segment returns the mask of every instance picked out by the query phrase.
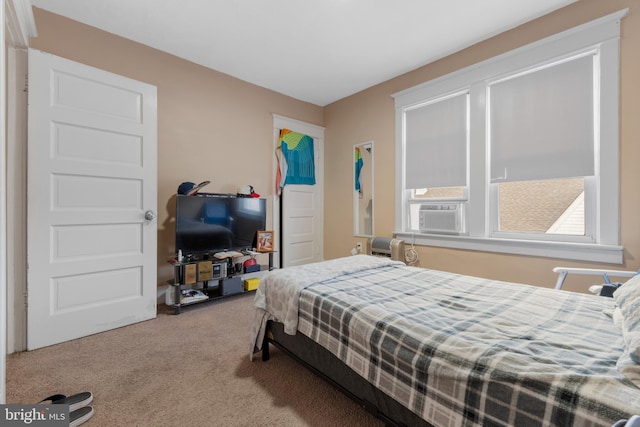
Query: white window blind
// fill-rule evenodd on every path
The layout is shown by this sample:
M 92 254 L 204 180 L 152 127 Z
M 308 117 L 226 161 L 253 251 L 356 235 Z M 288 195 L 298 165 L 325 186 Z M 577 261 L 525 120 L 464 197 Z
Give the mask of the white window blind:
M 592 176 L 594 172 L 594 64 L 597 55 L 591 53 L 501 80 L 490 85 L 490 128 L 491 182 L 502 182 Z
M 406 138 L 405 151 L 405 188 L 409 189 L 460 186 L 467 186 L 467 178 L 468 92 L 463 92 L 405 111 L 405 134 Z

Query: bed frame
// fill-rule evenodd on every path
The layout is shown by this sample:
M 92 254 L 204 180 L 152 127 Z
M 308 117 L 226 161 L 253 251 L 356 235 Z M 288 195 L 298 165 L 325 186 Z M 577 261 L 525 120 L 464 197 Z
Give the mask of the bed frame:
M 432 427 L 431 425 L 395 400 L 379 390 L 365 379 L 356 373 L 329 351 L 302 334 L 298 333 L 294 336 L 284 333 L 284 324 L 268 320 L 262 347 L 262 360 L 266 362 L 270 359 L 269 344 L 272 344 L 313 372 L 336 387 L 374 416 L 384 421 L 386 426 L 417 426 Z

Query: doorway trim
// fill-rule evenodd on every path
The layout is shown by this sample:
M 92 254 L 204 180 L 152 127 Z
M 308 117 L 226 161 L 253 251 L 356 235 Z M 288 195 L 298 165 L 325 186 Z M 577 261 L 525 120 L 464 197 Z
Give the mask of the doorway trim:
M 3 84 L 0 90 L 0 110 L 7 112 L 0 117 L 0 127 L 8 131 L 0 135 L 0 186 L 4 191 L 0 192 L 0 240 L 7 244 L 0 246 L 0 271 L 5 272 L 0 275 L 0 306 L 5 308 L 6 316 L 0 317 L 0 384 L 0 403 L 4 404 L 6 400 L 6 354 L 26 348 L 25 336 L 20 337 L 15 334 L 8 334 L 8 330 L 21 331 L 26 325 L 20 323 L 20 314 L 14 311 L 14 297 L 20 289 L 16 289 L 15 280 L 26 276 L 26 261 L 16 264 L 8 254 L 15 254 L 14 249 L 23 248 L 26 243 L 26 235 L 14 230 L 24 230 L 26 226 L 26 215 L 18 216 L 7 207 L 23 206 L 26 201 L 26 195 L 20 193 L 26 182 L 26 171 L 23 163 L 12 156 L 26 146 L 26 129 L 23 133 L 22 125 L 26 119 L 26 106 L 19 102 L 19 88 L 23 81 L 20 75 L 26 66 L 21 60 L 20 52 L 29 46 L 29 38 L 37 35 L 35 21 L 29 0 L 6 0 L 0 6 L 0 20 L 2 24 L 0 35 L 2 50 L 0 54 L 0 80 Z

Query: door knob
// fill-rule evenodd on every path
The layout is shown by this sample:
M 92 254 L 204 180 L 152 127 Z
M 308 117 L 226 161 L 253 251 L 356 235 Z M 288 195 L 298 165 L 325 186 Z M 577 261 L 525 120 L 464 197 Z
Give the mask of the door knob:
M 150 220 L 148 221 L 154 220 L 156 216 L 154 212 L 150 210 L 149 210 L 145 212 L 144 216 L 145 220 Z

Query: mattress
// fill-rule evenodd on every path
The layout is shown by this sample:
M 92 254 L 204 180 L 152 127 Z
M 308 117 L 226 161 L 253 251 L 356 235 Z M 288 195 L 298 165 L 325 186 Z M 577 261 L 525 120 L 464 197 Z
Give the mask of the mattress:
M 612 321 L 613 299 L 460 275 L 376 260 L 369 262 L 369 258 L 332 260 L 325 270 L 321 264 L 310 267 L 301 266 L 263 279 L 261 295 L 256 295 L 257 313 L 252 344 L 254 351 L 259 349 L 259 319 L 285 320 L 299 332 L 328 350 L 359 375 L 430 424 L 437 425 L 611 426 L 617 420 L 629 417 L 640 409 L 640 390 L 615 369 L 624 345 L 621 332 Z

